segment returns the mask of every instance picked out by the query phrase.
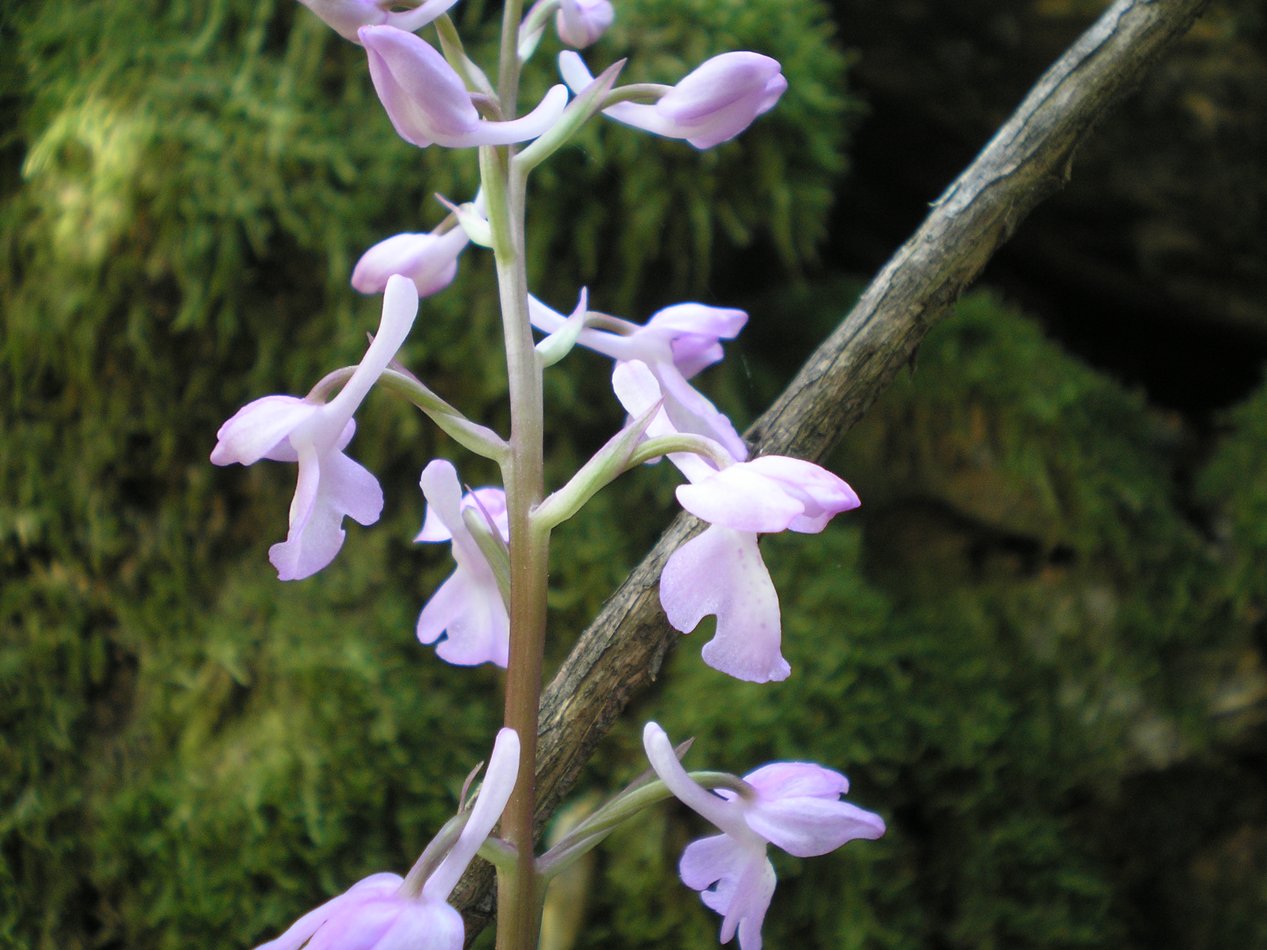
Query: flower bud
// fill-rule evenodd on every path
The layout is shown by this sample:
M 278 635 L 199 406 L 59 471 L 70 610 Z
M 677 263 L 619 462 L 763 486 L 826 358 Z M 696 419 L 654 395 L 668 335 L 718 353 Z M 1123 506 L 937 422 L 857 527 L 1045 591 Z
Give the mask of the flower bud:
M 614 10 L 609 0 L 560 0 L 560 8 L 556 18 L 556 26 L 560 39 L 565 43 L 576 48 L 583 48 L 597 41 L 614 20 Z
M 654 104 L 618 102 L 603 110 L 604 115 L 622 123 L 670 138 L 684 139 L 697 148 L 706 149 L 736 137 L 759 116 L 773 107 L 788 86 L 777 60 L 754 52 L 738 50 L 713 57 L 687 75 Z M 559 58 L 560 71 L 566 83 L 578 94 L 594 80 L 577 53 L 564 51 Z
M 432 295 L 447 287 L 456 277 L 457 259 L 469 241 L 462 228 L 454 228 L 443 235 L 428 233 L 406 233 L 395 235 L 377 243 L 363 254 L 353 270 L 350 284 L 359 292 L 369 294 L 382 292 L 390 276 L 397 274 L 410 278 L 413 282 L 420 298 Z

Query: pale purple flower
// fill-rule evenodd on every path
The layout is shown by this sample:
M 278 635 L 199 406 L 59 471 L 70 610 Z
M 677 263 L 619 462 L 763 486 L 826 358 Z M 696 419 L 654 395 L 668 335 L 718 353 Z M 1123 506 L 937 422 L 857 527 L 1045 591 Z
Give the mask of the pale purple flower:
M 736 137 L 758 117 L 773 107 L 788 86 L 777 60 L 754 52 L 740 51 L 726 53 L 710 58 L 682 79 L 654 104 L 623 102 L 614 104 L 603 110 L 610 119 L 666 137 L 684 139 L 697 148 L 706 149 Z M 569 87 L 577 94 L 591 83 L 594 78 L 576 52 L 564 51 L 559 56 L 560 73 Z
M 509 616 L 494 573 L 461 514 L 463 510 L 474 509 L 495 526 L 504 542 L 509 538 L 504 491 L 496 488 L 483 488 L 463 496 L 454 466 L 445 460 L 434 460 L 424 469 L 419 483 L 428 504 L 422 530 L 415 540 L 425 542 L 450 541 L 457 568 L 424 606 L 417 624 L 417 636 L 423 644 L 437 643 L 436 652 L 443 660 L 456 665 L 476 665 L 487 661 L 506 668 L 509 649 Z
M 627 324 L 628 334 L 587 327 L 580 332 L 577 342 L 617 361 L 617 369 L 623 363 L 638 361 L 646 365 L 655 380 L 654 392 L 648 390 L 644 410 L 658 399 L 663 399 L 665 412 L 676 431 L 705 435 L 720 443 L 735 459 L 747 458 L 747 447 L 729 419 L 688 382 L 691 377 L 722 358 L 721 339 L 734 339 L 747 322 L 747 314 L 742 310 L 713 307 L 697 303 L 684 303 L 665 308 L 654 314 L 645 325 Z M 529 296 L 529 317 L 534 326 L 547 333 L 557 331 L 565 322 L 565 318 L 535 298 Z
M 353 270 L 350 284 L 359 292 L 369 294 L 382 292 L 389 278 L 395 273 L 409 278 L 415 284 L 419 298 L 435 294 L 449 285 L 457 274 L 457 259 L 470 241 L 461 227 L 455 227 L 444 234 L 420 233 L 404 233 L 395 235 L 377 243 L 364 253 Z
M 380 873 L 367 877 L 342 894 L 304 915 L 279 937 L 260 946 L 257 950 L 405 950 L 462 950 L 465 932 L 461 914 L 446 902 L 453 888 L 500 817 L 516 781 L 520 748 L 516 732 L 504 727 L 497 736 L 482 788 L 458 840 L 415 895 L 410 892 L 400 874 Z
M 700 892 L 703 903 L 723 916 L 719 941 L 727 943 L 738 933 L 740 950 L 761 950 L 761 927 L 776 885 L 775 872 L 767 857 L 766 844 L 773 844 L 800 858 L 826 854 L 855 839 L 877 839 L 886 832 L 882 818 L 839 799 L 848 789 L 848 780 L 839 773 L 811 763 L 773 763 L 743 776 L 747 787 L 742 794 L 729 789 L 708 790 L 696 783 L 683 768 L 665 732 L 653 721 L 644 727 L 644 747 L 653 768 L 675 797 L 716 826 L 723 833 L 690 843 L 684 852 L 678 869 L 685 884 Z
M 387 0 L 299 0 L 308 8 L 345 38 L 353 42 L 358 42 L 357 30 L 362 26 L 385 25 L 408 31 L 415 31 L 432 22 L 456 4 L 457 0 L 428 0 L 411 10 L 394 10 L 397 5 Z
M 360 29 L 358 35 L 368 54 L 370 74 L 379 97 L 395 129 L 403 139 L 419 147 L 437 144 L 448 147 L 510 144 L 535 138 L 550 128 L 559 118 L 567 104 L 567 89 L 555 85 L 532 112 L 518 119 L 503 121 L 489 121 L 481 118 L 462 79 L 439 52 L 418 36 L 389 26 L 367 26 Z
M 559 11 L 556 16 L 556 27 L 561 40 L 571 46 L 578 48 L 584 48 L 597 41 L 614 20 L 614 10 L 609 0 L 559 0 Z
M 266 396 L 243 407 L 221 427 L 210 460 L 217 465 L 237 463 L 249 466 L 262 458 L 298 463 L 298 481 L 289 513 L 289 531 L 286 541 L 271 546 L 269 555 L 282 580 L 302 579 L 316 573 L 332 561 L 346 537 L 341 523 L 345 515 L 366 526 L 377 522 L 384 500 L 376 478 L 366 469 L 343 453 L 355 431 L 354 413 L 406 338 L 418 310 L 418 297 L 410 280 L 395 276 L 386 283 L 380 327 L 361 362 L 338 395 L 326 403 L 288 396 Z
M 715 636 L 702 649 L 702 657 L 711 667 L 747 682 L 781 681 L 790 675 L 790 667 L 781 653 L 781 622 L 778 596 L 760 553 L 757 534 L 790 530 L 806 533 L 819 533 L 834 515 L 859 506 L 857 495 L 841 478 L 810 462 L 781 456 L 767 456 L 718 469 L 711 461 L 688 453 L 670 453 L 669 458 L 691 482 L 676 489 L 682 507 L 711 525 L 677 549 L 666 562 L 661 575 L 660 599 L 671 626 L 687 634 L 707 615 L 717 616 Z M 707 433 L 684 426 L 670 413 L 658 379 L 648 366 L 637 360 L 619 364 L 612 376 L 618 398 L 631 416 L 641 416 L 662 400 L 663 406 L 646 429 L 648 438 L 682 432 Z

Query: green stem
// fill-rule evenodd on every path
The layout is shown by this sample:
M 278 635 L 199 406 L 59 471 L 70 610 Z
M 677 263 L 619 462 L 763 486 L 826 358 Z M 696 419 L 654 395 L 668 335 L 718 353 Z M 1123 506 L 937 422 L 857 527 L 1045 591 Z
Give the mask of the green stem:
M 524 245 L 526 176 L 514 170 L 509 148 L 481 148 L 480 153 L 481 175 L 485 189 L 497 271 L 506 348 L 511 419 L 510 452 L 502 467 L 510 535 L 510 644 L 503 720 L 519 735 L 521 754 L 517 783 L 502 817 L 501 834 L 513 847 L 518 857 L 515 873 L 499 873 L 497 950 L 534 950 L 538 943 L 542 889 L 535 868 L 536 749 L 545 633 L 549 531 L 532 524 L 531 512 L 544 496 L 542 371 L 536 354 L 528 312 L 528 294 Z
M 574 516 L 595 495 L 622 474 L 656 458 L 675 453 L 691 453 L 710 461 L 720 470 L 735 462 L 724 447 L 715 441 L 704 436 L 686 433 L 675 434 L 650 438 L 630 447 L 628 454 L 619 459 L 602 458 L 602 452 L 589 460 L 563 487 L 554 492 L 540 504 L 534 513 L 534 522 L 542 529 L 550 530 Z
M 523 0 L 506 0 L 504 7 L 499 62 L 499 94 L 501 107 L 504 114 L 509 120 L 517 115 L 518 86 L 521 66 L 518 54 L 519 28 L 522 18 Z

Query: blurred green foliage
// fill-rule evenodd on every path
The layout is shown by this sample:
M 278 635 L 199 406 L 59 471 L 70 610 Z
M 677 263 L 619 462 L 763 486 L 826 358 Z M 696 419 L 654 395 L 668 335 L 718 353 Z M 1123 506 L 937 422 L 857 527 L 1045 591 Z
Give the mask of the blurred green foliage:
M 292 3 L 208 0 L 56 2 L 6 7 L 0 212 L 2 453 L 0 487 L 0 947 L 246 946 L 370 871 L 404 868 L 445 816 L 497 723 L 495 671 L 448 669 L 412 639 L 415 610 L 447 573 L 447 554 L 408 546 L 421 514 L 416 471 L 435 453 L 454 457 L 471 483 L 491 478 L 404 408 L 372 396 L 352 450 L 382 478 L 389 506 L 375 531 L 352 530 L 340 559 L 316 580 L 281 586 L 265 564 L 266 545 L 281 536 L 294 471 L 279 465 L 216 471 L 206 461 L 216 427 L 244 401 L 270 391 L 302 392 L 329 368 L 357 358 L 378 307 L 346 288 L 352 261 L 385 233 L 429 228 L 441 215 L 430 195 L 470 196 L 470 157 L 404 146 L 379 110 L 359 52 Z M 766 690 L 728 681 L 698 663 L 699 630 L 674 657 L 663 691 L 637 711 L 698 740 L 694 758 L 742 772 L 773 756 L 820 759 L 852 774 L 855 800 L 886 815 L 890 836 L 813 863 L 777 858 L 782 882 L 767 927 L 770 946 L 1111 946 L 1167 926 L 1182 946 L 1251 945 L 1263 937 L 1251 896 L 1264 879 L 1252 776 L 1219 750 L 1238 735 L 1235 715 L 1209 728 L 1223 669 L 1243 654 L 1267 593 L 1261 569 L 1263 486 L 1263 397 L 1229 418 L 1227 438 L 1188 498 L 1182 429 L 1044 340 L 1022 316 L 978 296 L 922 350 L 917 374 L 896 386 L 836 459 L 867 507 L 818 538 L 769 539 L 767 553 L 783 598 L 792 681 Z M 560 308 L 588 281 L 598 306 L 638 318 L 760 256 L 774 285 L 813 259 L 858 104 L 843 92 L 846 65 L 818 0 L 621 0 L 618 28 L 585 57 L 595 69 L 630 54 L 629 79 L 671 82 L 707 56 L 734 47 L 760 48 L 783 61 L 792 91 L 741 140 L 707 153 L 600 124 L 535 180 L 533 285 Z M 697 825 L 670 808 L 602 852 L 586 946 L 708 947 L 718 922 L 672 879 L 672 862 Z M 552 579 L 556 657 L 654 537 L 656 521 L 627 514 L 670 503 L 671 471 L 643 470 L 560 530 Z M 473 416 L 501 423 L 503 380 L 488 263 L 469 251 L 455 287 L 425 304 L 404 361 Z M 725 406 L 755 412 L 793 360 L 845 312 L 845 294 L 835 285 L 779 290 L 707 385 Z M 573 468 L 617 425 L 601 359 L 579 353 L 546 384 L 561 418 L 549 445 L 554 480 Z M 588 780 L 605 788 L 640 768 L 633 726 L 606 745 Z M 470 0 L 455 11 L 474 51 L 486 50 L 496 4 Z M 1199 895 L 1157 922 L 1141 919 L 1140 896 Z M 1205 793 L 1201 832 L 1171 833 L 1176 811 Z M 526 82 L 537 93 L 551 80 L 548 47 Z

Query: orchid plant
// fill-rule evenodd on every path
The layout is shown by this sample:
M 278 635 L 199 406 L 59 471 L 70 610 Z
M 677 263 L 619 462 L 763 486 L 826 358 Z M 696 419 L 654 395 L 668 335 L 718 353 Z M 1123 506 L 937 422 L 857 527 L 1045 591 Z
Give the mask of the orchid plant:
M 450 665 L 494 664 L 506 669 L 504 718 L 481 787 L 425 848 L 409 875 L 375 873 L 299 919 L 265 948 L 460 948 L 465 938 L 461 916 L 447 900 L 476 853 L 498 870 L 497 947 L 505 950 L 537 947 L 543 898 L 550 879 L 648 807 L 673 796 L 714 825 L 720 833 L 695 842 L 681 855 L 681 879 L 722 917 L 720 940 L 756 950 L 776 882 L 768 844 L 804 858 L 885 833 L 881 817 L 841 800 L 849 785 L 842 774 L 811 763 L 774 762 L 747 773 L 687 772 L 662 728 L 648 722 L 643 739 L 652 771 L 590 814 L 544 854 L 537 854 L 533 827 L 538 717 L 547 626 L 546 583 L 551 532 L 621 474 L 665 457 L 683 474 L 677 501 L 708 526 L 669 557 L 660 582 L 660 599 L 671 626 L 687 634 L 707 616 L 716 616 L 716 633 L 703 650 L 704 661 L 724 674 L 755 683 L 783 680 L 792 672 L 782 653 L 779 602 L 757 542 L 763 532 L 821 532 L 833 517 L 860 504 L 849 484 L 814 463 L 780 456 L 752 457 L 733 424 L 691 382 L 699 372 L 723 358 L 722 341 L 735 338 L 748 320 L 745 312 L 690 302 L 666 306 L 641 325 L 591 308 L 586 289 L 566 317 L 530 294 L 525 267 L 526 194 L 531 172 L 600 116 L 705 150 L 734 138 L 777 102 L 788 86 L 777 61 L 754 51 L 728 52 L 708 60 L 673 85 L 618 84 L 622 61 L 594 75 L 574 48 L 558 54 L 559 83 L 521 115 L 518 77 L 552 25 L 562 45 L 583 49 L 598 40 L 615 17 L 610 0 L 539 0 L 524 14 L 522 0 L 505 2 L 496 82 L 468 56 L 448 12 L 458 0 L 395 4 L 380 0 L 302 0 L 321 20 L 366 51 L 370 78 L 395 131 L 412 146 L 476 149 L 482 187 L 430 232 L 397 234 L 366 250 L 350 277 L 356 291 L 382 295 L 382 320 L 359 365 L 330 373 L 303 398 L 274 394 L 247 404 L 222 426 L 210 460 L 219 465 L 275 460 L 299 466 L 286 537 L 268 552 L 281 580 L 309 578 L 335 560 L 345 537 L 345 517 L 367 527 L 379 519 L 384 497 L 375 476 L 346 454 L 356 430 L 354 414 L 375 383 L 412 402 L 460 445 L 498 465 L 504 485 L 465 491 L 452 463 L 433 459 L 420 474 L 426 513 L 417 541 L 450 544 L 456 568 L 421 610 L 416 635 Z M 448 287 L 469 244 L 492 251 L 498 280 L 508 375 L 511 432 L 505 437 L 467 417 L 394 361 L 423 299 Z M 629 417 L 624 427 L 565 483 L 547 494 L 543 471 L 543 374 L 580 345 L 613 359 L 612 390 Z M 439 49 L 416 32 L 434 27 Z

